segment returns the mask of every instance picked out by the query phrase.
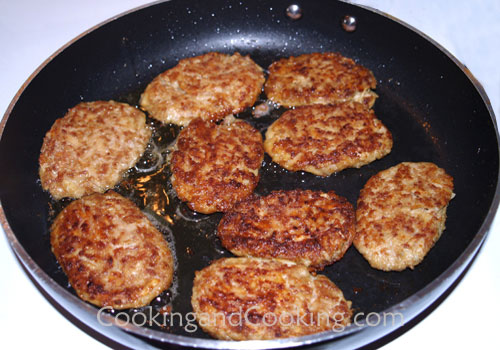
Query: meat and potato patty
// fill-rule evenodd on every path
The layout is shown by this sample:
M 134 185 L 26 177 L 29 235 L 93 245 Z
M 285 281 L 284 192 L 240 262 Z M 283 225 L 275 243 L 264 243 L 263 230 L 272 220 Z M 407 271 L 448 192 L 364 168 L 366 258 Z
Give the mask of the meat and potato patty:
M 261 134 L 248 123 L 229 116 L 220 124 L 200 119 L 196 119 L 180 132 L 176 142 L 175 149 L 171 156 L 172 184 L 179 198 L 187 203 L 192 210 L 206 214 L 227 211 L 237 202 L 251 194 L 256 186 L 260 176 L 259 171 L 264 155 Z
M 442 169 L 431 163 L 423 162 L 417 163 L 405 162 L 380 172 L 369 179 L 362 190 L 358 201 L 356 214 L 357 220 L 357 234 L 354 240 L 354 245 L 358 250 L 368 261 L 372 267 L 387 271 L 400 271 L 408 268 L 412 268 L 421 262 L 439 238 L 445 228 L 446 210 L 449 202 L 453 196 L 453 178 Z
M 248 256 L 285 259 L 294 261 L 310 267 L 319 269 L 340 259 L 351 245 L 355 232 L 355 219 L 353 207 L 346 199 L 337 195 L 333 191 L 325 193 L 319 191 L 301 190 L 276 191 L 264 197 L 252 196 L 238 203 L 229 212 L 225 213 L 219 224 L 217 233 L 223 246 L 238 256 Z
M 83 102 L 70 109 L 64 117 L 56 120 L 44 139 L 39 158 L 39 174 L 43 188 L 51 193 L 53 198 L 58 199 L 65 197 L 78 198 L 96 192 L 101 193 L 114 186 L 121 180 L 124 172 L 135 164 L 144 151 L 151 136 L 151 130 L 147 127 L 145 114 L 139 110 L 126 104 L 110 101 L 97 101 L 93 102 Z
M 376 81 L 372 72 L 366 68 L 357 64 L 351 59 L 336 53 L 321 53 L 304 54 L 296 57 L 283 58 L 271 64 L 269 68 L 269 75 L 264 90 L 269 99 L 278 104 L 288 107 L 316 104 L 330 104 L 339 102 L 354 101 L 362 103 L 368 107 L 372 107 L 377 96 L 371 89 L 376 89 Z
M 352 315 L 351 302 L 345 300 L 342 292 L 333 282 L 323 275 L 312 276 L 305 266 L 284 260 L 255 258 L 224 258 L 197 272 L 196 271 L 191 302 L 198 322 L 202 329 L 216 338 L 226 340 L 257 340 L 294 337 L 330 330 L 342 331 L 349 323 Z
M 109 306 L 116 309 L 133 308 L 147 305 L 155 297 L 171 285 L 173 274 L 173 258 L 169 247 L 162 235 L 138 208 L 129 200 L 111 191 L 105 194 L 95 194 L 81 198 L 69 204 L 56 218 L 51 227 L 51 240 L 52 250 L 72 286 L 80 298 L 100 307 Z
M 185 126 L 192 120 L 196 118 L 209 119 L 214 121 L 219 120 L 230 114 L 236 114 L 253 105 L 260 94 L 265 80 L 262 68 L 255 63 L 249 56 L 241 56 L 238 52 L 231 55 L 215 52 L 211 52 L 200 56 L 180 60 L 177 65 L 156 77 L 147 87 L 141 97 L 140 104 L 154 118 L 166 123 L 171 123 Z
M 321 176 L 328 176 L 343 169 L 353 167 L 358 168 L 390 153 L 393 144 L 391 132 L 376 117 L 373 111 L 355 102 L 330 105 L 315 105 L 298 107 L 287 111 L 268 128 L 265 135 L 264 149 L 274 161 L 286 169 L 293 171 L 303 170 Z

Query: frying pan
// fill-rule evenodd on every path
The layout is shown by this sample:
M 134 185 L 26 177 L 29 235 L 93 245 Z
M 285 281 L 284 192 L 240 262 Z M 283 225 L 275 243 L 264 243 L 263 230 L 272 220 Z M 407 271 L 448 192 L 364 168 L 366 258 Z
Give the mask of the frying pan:
M 201 13 L 207 13 L 206 4 L 194 2 L 186 12 L 186 2 L 161 3 L 135 12 L 104 25 L 75 42 L 50 61 L 19 95 L 5 119 L 0 152 L 2 167 L 12 170 L 2 175 L 2 202 L 4 227 L 14 249 L 33 277 L 59 303 L 86 323 L 95 323 L 95 309 L 81 302 L 71 294 L 48 249 L 47 242 L 40 242 L 40 237 L 47 237 L 47 226 L 50 200 L 36 182 L 37 166 L 36 161 L 43 136 L 54 120 L 82 98 L 86 100 L 112 98 L 134 103 L 139 93 L 152 78 L 180 58 L 214 49 L 229 52 L 236 50 L 249 54 L 265 68 L 274 58 L 305 52 L 333 50 L 354 58 L 373 70 L 380 82 L 377 91 L 381 95 L 374 110 L 395 135 L 395 149 L 391 155 L 365 168 L 343 172 L 325 182 L 314 177 L 280 172 L 257 189 L 263 194 L 276 186 L 287 188 L 298 185 L 318 189 L 331 188 L 355 202 L 359 189 L 369 177 L 380 170 L 404 160 L 432 160 L 454 175 L 457 195 L 450 206 L 445 234 L 420 267 L 398 274 L 378 273 L 368 268 L 352 248 L 344 260 L 325 272 L 338 283 L 359 310 L 379 312 L 396 309 L 404 312 L 407 322 L 444 292 L 466 266 L 484 238 L 498 204 L 498 141 L 491 111 L 480 92 L 452 59 L 423 38 L 386 18 L 343 3 L 319 2 L 303 4 L 303 19 L 290 21 L 279 12 L 270 11 L 268 4 L 248 4 L 230 7 L 224 2 L 215 1 L 210 3 L 218 20 L 198 19 Z M 127 328 L 131 332 L 158 339 L 151 345 L 159 346 L 158 340 L 180 344 L 216 347 L 275 347 L 333 342 L 339 347 L 363 343 L 380 336 L 396 327 L 367 327 L 362 325 L 350 329 L 341 335 L 321 335 L 292 340 L 248 344 L 216 342 L 199 336 L 201 340 L 179 338 L 157 330 Z M 345 32 L 330 19 L 332 13 L 355 15 L 359 28 L 353 33 Z M 122 338 L 123 343 L 134 344 L 135 338 L 112 329 L 106 332 Z M 290 3 L 277 1 L 272 3 L 273 9 L 285 9 Z M 165 32 L 171 30 L 176 40 L 165 40 Z M 228 23 L 222 27 L 219 11 L 225 11 L 223 21 Z M 174 13 L 177 20 L 173 25 L 167 21 Z M 188 265 L 202 264 L 193 258 Z M 86 55 L 90 46 L 95 56 Z M 30 125 L 30 133 L 25 132 L 26 125 Z

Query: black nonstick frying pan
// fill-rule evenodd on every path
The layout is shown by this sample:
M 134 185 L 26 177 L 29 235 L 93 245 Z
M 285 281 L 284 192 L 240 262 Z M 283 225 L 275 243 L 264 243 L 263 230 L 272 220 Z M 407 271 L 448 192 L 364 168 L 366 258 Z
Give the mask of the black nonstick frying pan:
M 278 188 L 333 189 L 355 203 L 359 190 L 370 176 L 401 161 L 432 161 L 444 168 L 454 177 L 457 196 L 449 207 L 446 232 L 424 262 L 413 271 L 386 273 L 372 270 L 353 248 L 345 258 L 323 272 L 339 284 L 358 312 L 372 313 L 372 319 L 364 319 L 342 334 L 328 333 L 298 339 L 245 344 L 213 341 L 200 331 L 188 333 L 181 327 L 170 328 L 124 326 L 128 331 L 144 338 L 136 338 L 110 327 L 109 333 L 131 342 L 153 338 L 149 345 L 159 347 L 171 344 L 205 347 L 280 347 L 333 344 L 342 347 L 374 339 L 397 327 L 371 327 L 378 315 L 390 312 L 403 313 L 406 322 L 423 310 L 445 290 L 467 265 L 482 241 L 498 204 L 498 140 L 490 109 L 475 86 L 452 59 L 421 36 L 393 21 L 363 9 L 332 1 L 315 1 L 302 4 L 302 18 L 294 21 L 283 14 L 291 2 L 279 1 L 240 4 L 226 1 L 197 2 L 173 1 L 148 7 L 109 22 L 76 41 L 51 60 L 29 83 L 12 106 L 4 125 L 0 148 L 0 162 L 7 171 L 1 174 L 2 221 L 14 249 L 33 276 L 55 300 L 86 323 L 95 324 L 97 309 L 76 299 L 50 252 L 47 227 L 52 217 L 66 203 L 54 203 L 41 189 L 37 180 L 37 159 L 43 136 L 55 119 L 81 100 L 113 99 L 136 104 L 139 94 L 153 77 L 182 58 L 214 50 L 249 54 L 264 67 L 280 57 L 315 51 L 338 51 L 372 69 L 379 82 L 375 112 L 393 132 L 395 145 L 392 153 L 385 158 L 360 169 L 347 170 L 326 179 L 299 173 L 291 174 L 270 163 L 268 157 L 262 170 L 263 180 L 256 191 L 263 194 Z M 190 285 L 194 271 L 206 265 L 211 259 L 229 254 L 220 248 L 212 232 L 219 216 L 196 216 L 172 198 L 172 204 L 164 209 L 173 216 L 179 210 L 181 218 L 171 228 L 156 218 L 165 233 L 174 237 L 179 261 L 177 293 L 164 293 L 158 302 L 165 303 L 171 299 L 173 309 L 186 315 L 189 311 Z M 134 172 L 117 190 L 133 198 L 141 205 L 141 197 L 132 181 L 145 173 Z M 255 120 L 246 112 L 239 115 L 262 130 L 282 111 L 277 110 L 272 117 Z M 357 19 L 357 29 L 348 33 L 338 24 L 346 13 Z M 164 172 L 151 186 L 168 186 L 168 172 Z M 176 128 L 158 127 L 162 135 L 170 135 Z M 147 212 L 152 207 L 142 206 Z

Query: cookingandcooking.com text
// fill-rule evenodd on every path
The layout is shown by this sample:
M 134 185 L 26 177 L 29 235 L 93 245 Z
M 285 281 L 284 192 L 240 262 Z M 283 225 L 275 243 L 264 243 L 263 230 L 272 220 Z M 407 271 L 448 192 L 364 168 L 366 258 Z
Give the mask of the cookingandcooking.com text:
M 112 316 L 105 312 L 114 310 L 110 306 L 101 308 L 98 312 L 97 317 L 98 322 L 103 326 L 110 326 L 115 325 L 124 327 L 130 324 L 141 327 L 145 325 L 163 327 L 179 326 L 189 333 L 193 333 L 197 330 L 199 325 L 203 327 L 211 325 L 223 324 L 227 323 L 230 327 L 236 327 L 244 324 L 253 325 L 257 325 L 261 323 L 265 326 L 271 327 L 278 324 L 285 327 L 295 326 L 305 327 L 314 325 L 323 322 L 335 332 L 340 332 L 344 330 L 346 326 L 342 324 L 344 320 L 344 313 L 338 313 L 333 315 L 326 313 L 319 312 L 315 314 L 300 314 L 299 310 L 292 312 L 285 312 L 278 315 L 270 312 L 263 315 L 259 323 L 255 322 L 254 317 L 251 315 L 255 308 L 250 308 L 245 311 L 241 310 L 230 315 L 229 316 L 223 313 L 203 313 L 199 314 L 197 319 L 195 312 L 189 312 L 184 315 L 178 312 L 166 313 L 159 313 L 153 310 L 153 307 L 147 306 L 140 311 L 130 315 L 126 312 L 119 312 L 111 318 L 102 316 L 105 315 Z M 352 323 L 357 326 L 371 326 L 369 327 L 403 325 L 404 323 L 404 315 L 398 312 L 385 312 L 379 313 L 373 312 L 369 313 L 359 312 L 352 319 Z

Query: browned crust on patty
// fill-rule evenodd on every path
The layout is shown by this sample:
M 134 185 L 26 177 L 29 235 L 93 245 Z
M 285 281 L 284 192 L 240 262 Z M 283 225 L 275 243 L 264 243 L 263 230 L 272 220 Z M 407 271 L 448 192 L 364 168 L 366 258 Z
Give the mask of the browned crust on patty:
M 40 166 L 39 171 L 42 187 L 51 193 L 52 197 L 59 199 L 65 197 L 78 198 L 96 192 L 103 192 L 114 186 L 122 179 L 124 172 L 135 164 L 144 151 L 151 136 L 151 131 L 146 125 L 145 114 L 139 110 L 126 104 L 110 101 L 96 101 L 94 102 L 83 102 L 70 109 L 63 118 L 57 119 L 45 136 L 39 159 Z
M 200 271 L 196 271 L 191 302 L 198 322 L 203 329 L 215 338 L 227 340 L 260 340 L 301 336 L 331 330 L 341 331 L 349 324 L 352 316 L 351 302 L 345 300 L 342 292 L 333 282 L 323 275 L 312 276 L 303 265 L 287 261 L 275 259 L 247 258 L 222 258 Z
M 351 59 L 345 57 L 338 53 L 328 52 L 324 53 L 317 53 L 305 54 L 295 57 L 283 58 L 271 64 L 269 68 L 269 75 L 264 88 L 266 95 L 274 102 L 287 107 L 299 106 L 315 104 L 329 104 L 348 101 L 354 101 L 362 103 L 369 107 L 373 106 L 377 96 L 371 89 L 376 89 L 376 81 L 372 72 L 366 68 L 357 64 Z
M 357 220 L 357 234 L 354 240 L 354 245 L 368 261 L 372 267 L 387 271 L 399 271 L 413 267 L 420 263 L 439 238 L 445 228 L 446 210 L 449 202 L 453 197 L 453 178 L 435 164 L 426 162 L 404 162 L 381 172 L 371 177 L 365 185 L 360 194 L 358 201 L 356 214 Z
M 138 208 L 129 200 L 111 191 L 105 194 L 95 194 L 84 197 L 71 203 L 58 215 L 51 228 L 51 242 L 52 250 L 72 286 L 80 298 L 100 307 L 109 306 L 116 309 L 133 308 L 145 306 L 155 297 L 171 285 L 173 274 L 173 258 L 169 247 L 162 235 Z
M 315 269 L 319 269 L 340 259 L 351 245 L 355 232 L 355 220 L 353 207 L 346 199 L 337 195 L 332 191 L 326 193 L 318 191 L 302 190 L 293 190 L 289 191 L 275 191 L 264 197 L 252 196 L 235 205 L 229 212 L 225 213 L 218 226 L 217 234 L 223 246 L 238 256 L 247 256 L 288 259 Z
M 231 116 L 226 118 L 222 124 L 196 119 L 180 132 L 176 144 L 176 148 L 171 157 L 172 183 L 179 198 L 187 203 L 191 209 L 205 214 L 228 211 L 237 202 L 243 199 L 252 193 L 260 178 L 259 170 L 264 156 L 261 133 L 249 124 Z
M 271 156 L 274 161 L 286 169 L 293 171 L 303 170 L 321 176 L 328 176 L 343 169 L 353 167 L 358 168 L 390 153 L 393 143 L 391 133 L 375 115 L 373 111 L 356 102 L 331 105 L 315 105 L 298 107 L 292 110 L 287 111 L 268 128 L 264 145 L 265 151 Z
M 192 120 L 196 118 L 209 119 L 215 121 L 223 118 L 229 114 L 236 114 L 253 105 L 261 92 L 265 80 L 262 68 L 257 65 L 249 56 L 242 56 L 237 52 L 231 55 L 215 52 L 211 52 L 200 56 L 180 60 L 177 65 L 156 77 L 147 87 L 141 97 L 140 103 L 141 107 L 148 111 L 152 117 L 166 123 L 171 123 L 185 126 Z

